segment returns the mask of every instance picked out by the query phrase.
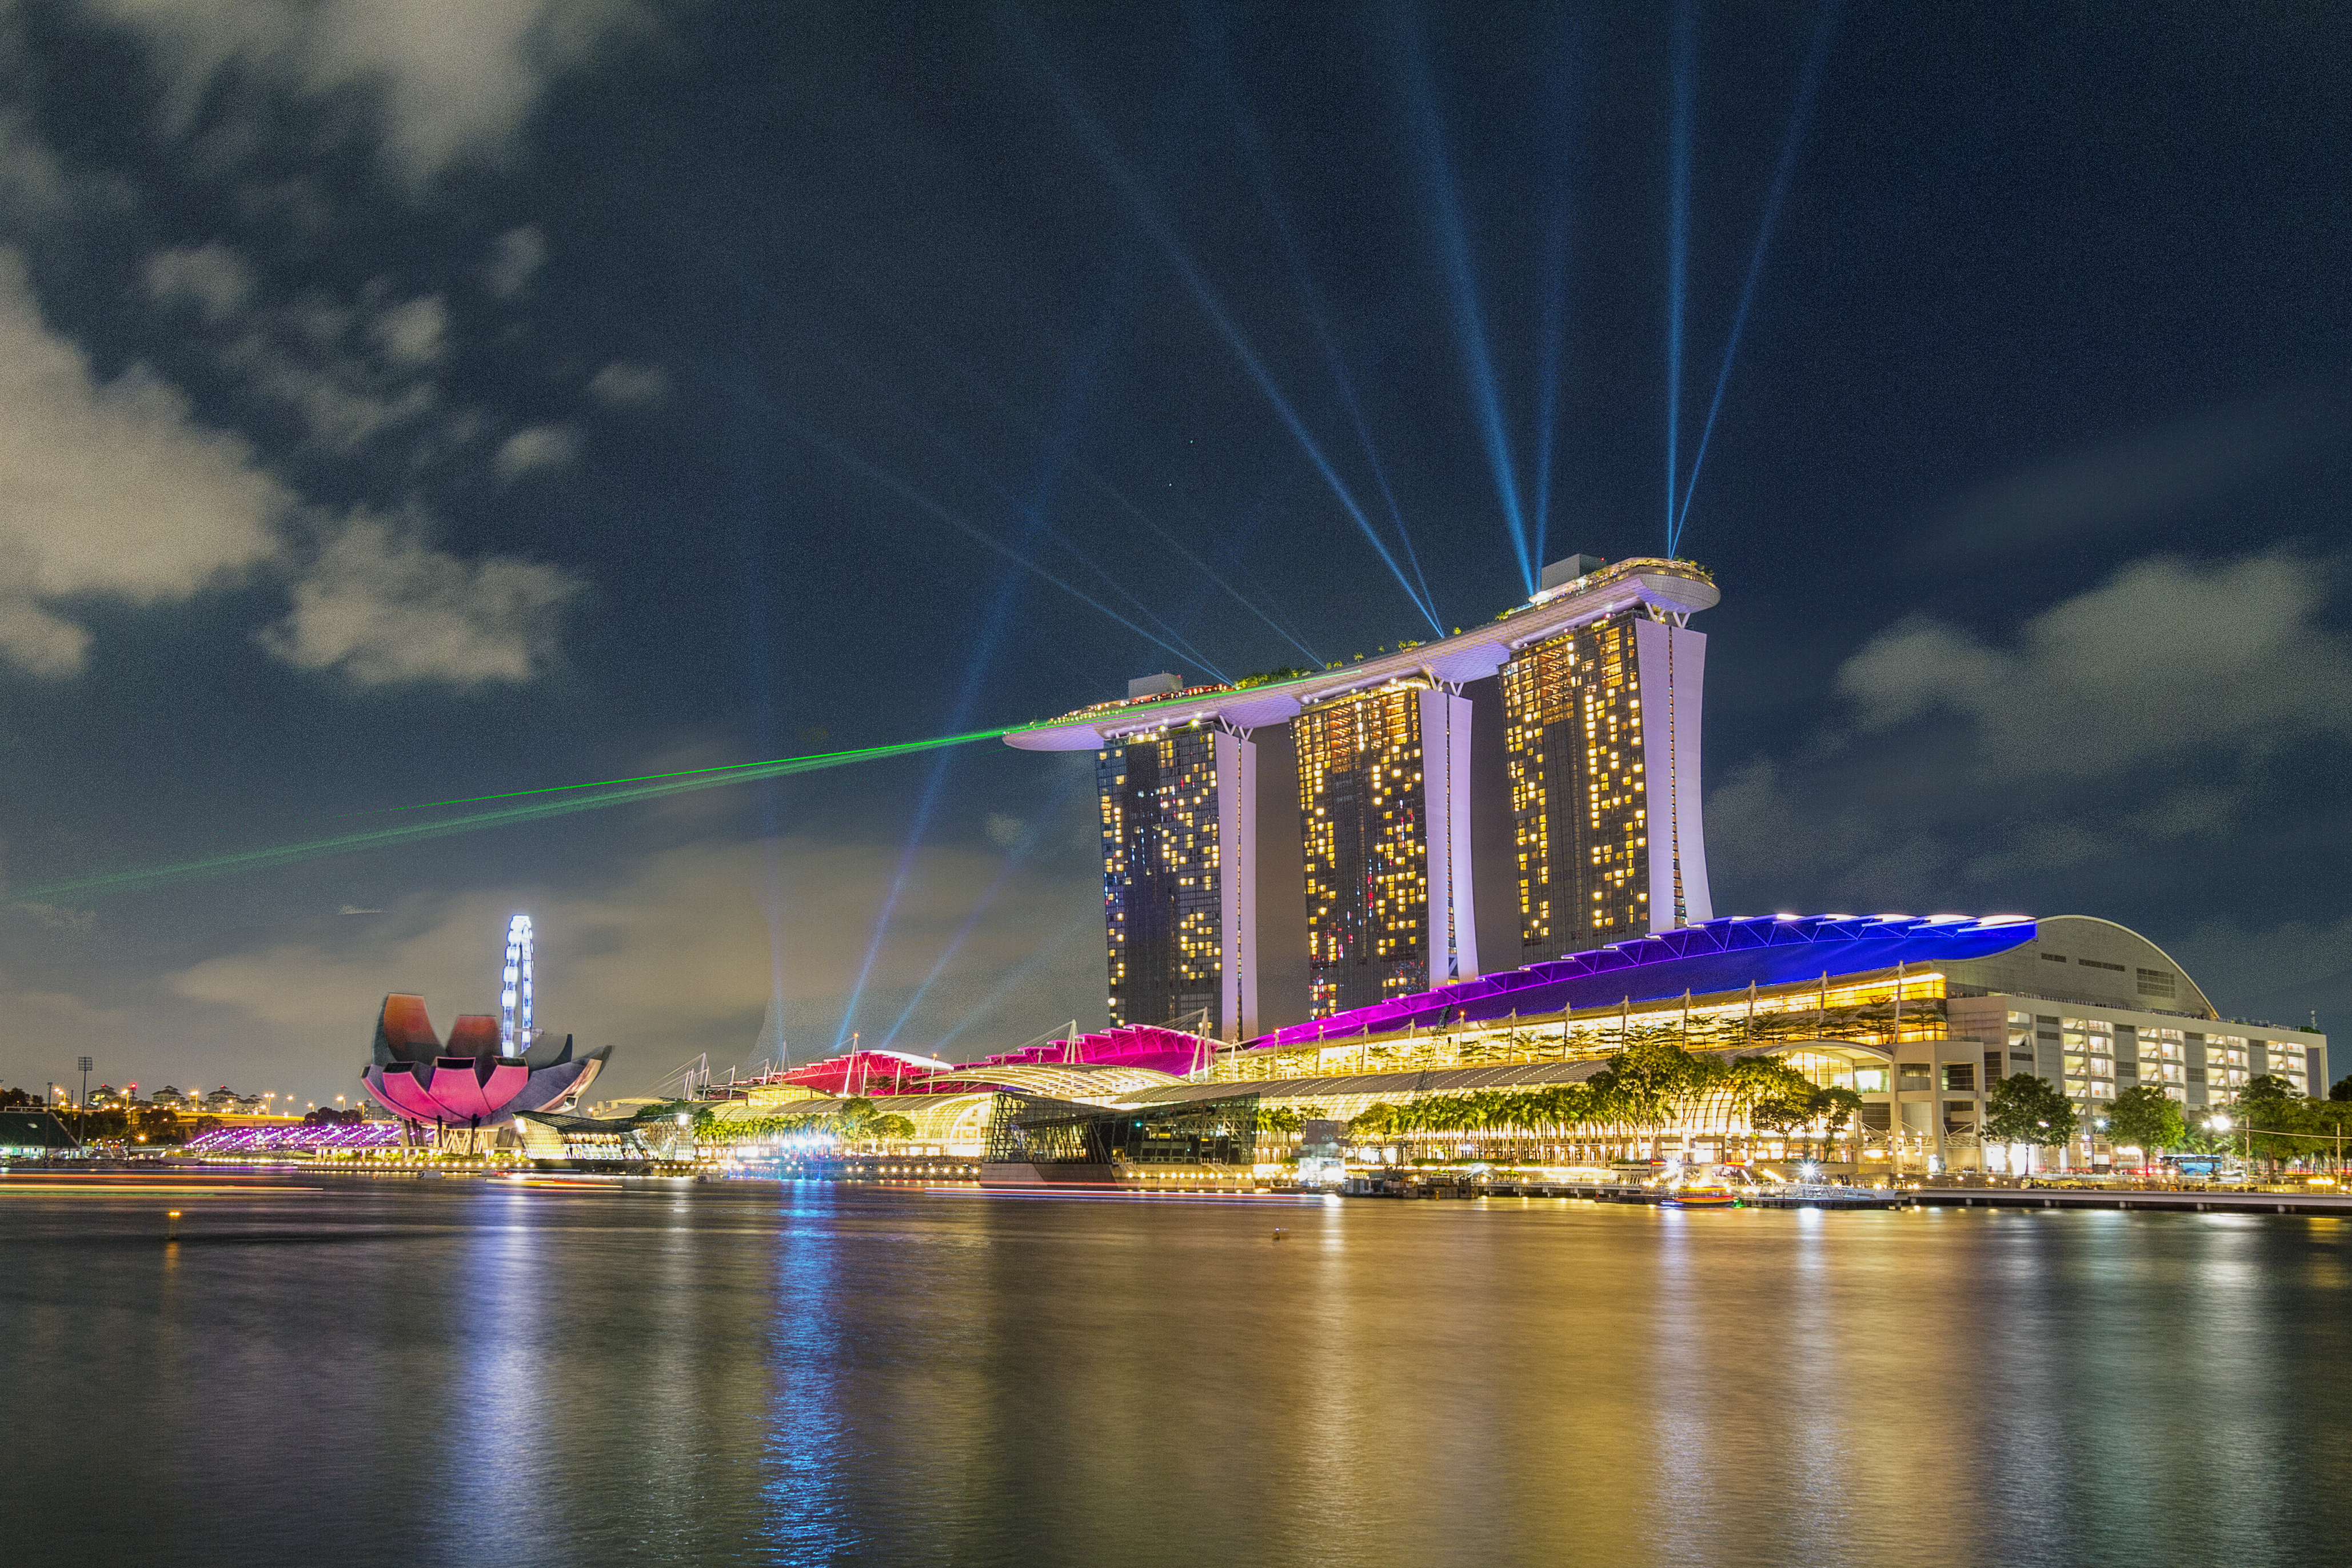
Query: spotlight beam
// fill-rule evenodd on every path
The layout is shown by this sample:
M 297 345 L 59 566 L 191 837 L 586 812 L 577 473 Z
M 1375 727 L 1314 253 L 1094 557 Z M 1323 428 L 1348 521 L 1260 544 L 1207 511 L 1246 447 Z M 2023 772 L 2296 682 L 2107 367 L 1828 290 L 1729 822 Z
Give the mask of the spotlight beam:
M 1665 535 L 1667 556 L 1673 558 L 1678 539 L 1677 490 L 1680 483 L 1678 433 L 1689 214 L 1692 121 L 1695 93 L 1696 7 L 1692 0 L 1679 0 L 1676 9 L 1669 211 L 1669 275 L 1666 344 Z
M 1375 443 L 1304 253 L 1281 202 L 1263 141 L 1240 96 L 1237 85 L 1218 53 L 1214 62 L 1215 76 L 1251 172 L 1254 184 L 1283 250 L 1291 278 L 1329 370 L 1336 392 L 1349 421 L 1424 601 L 1434 610 L 1434 599 Z
M 1259 355 L 1239 328 L 1219 297 L 1178 243 L 1173 233 L 1136 183 L 1105 134 L 1077 104 L 1066 84 L 1041 65 L 1082 140 L 1126 198 L 1139 225 L 1153 240 L 1286 427 L 1406 595 L 1438 636 L 1445 634 L 1433 607 L 1421 597 Z
M 548 797 L 428 821 L 414 822 L 156 866 L 90 874 L 15 891 L 8 902 L 22 904 L 100 893 L 131 891 L 172 882 L 272 869 L 331 856 L 391 847 L 673 796 L 752 779 L 780 778 L 1001 738 L 1014 726 L 920 740 L 591 784 L 555 786 L 470 800 L 509 800 L 519 795 Z
M 936 1055 L 1007 998 L 1037 969 L 1084 932 L 1098 923 L 1098 915 L 1092 910 L 1083 913 L 1040 945 L 1023 962 L 1008 971 L 986 997 L 934 1041 L 930 1052 Z
M 1740 339 L 1757 291 L 1777 216 L 1798 157 L 1832 38 L 1839 8 L 1838 0 L 1824 0 L 1812 43 L 1804 65 L 1792 113 L 1781 147 L 1707 413 L 1674 522 L 1669 556 L 1680 539 L 1704 458 L 1724 400 Z
M 1391 8 L 1398 37 L 1397 55 L 1406 101 L 1413 120 L 1412 148 L 1429 193 L 1448 301 L 1490 472 L 1502 506 L 1527 591 L 1532 594 L 1538 583 L 1520 497 L 1463 217 L 1424 48 L 1408 8 L 1400 3 Z
M 1013 549 L 997 538 L 905 482 L 870 464 L 806 423 L 762 398 L 759 404 L 765 415 L 862 477 L 894 495 L 930 517 L 953 528 L 1019 567 L 1029 571 L 1174 656 L 1190 661 L 1194 656 L 1134 622 L 1078 588 Z
M 1043 505 L 1016 496 L 950 435 L 926 419 L 901 405 L 900 416 L 964 468 L 1033 528 L 1062 548 L 1174 641 L 1160 643 L 1223 680 L 1229 678 L 1224 672 L 1089 555 L 1048 521 Z M 878 394 L 889 395 L 875 378 L 853 362 L 852 367 Z M 1057 452 L 1049 466 L 1056 469 L 1062 465 Z
M 1180 538 L 1149 517 L 1139 507 L 1108 482 L 1082 466 L 1076 466 L 1078 475 L 1148 530 L 1165 543 L 1204 578 L 1246 609 L 1318 666 L 1325 661 L 1257 603 L 1246 597 L 1192 552 Z
M 1073 773 L 1049 799 L 1043 810 L 1011 848 L 997 873 L 950 937 L 880 1042 L 884 1048 L 891 1044 L 912 1018 L 925 997 L 1010 880 L 1037 845 L 1047 824 L 1086 775 Z

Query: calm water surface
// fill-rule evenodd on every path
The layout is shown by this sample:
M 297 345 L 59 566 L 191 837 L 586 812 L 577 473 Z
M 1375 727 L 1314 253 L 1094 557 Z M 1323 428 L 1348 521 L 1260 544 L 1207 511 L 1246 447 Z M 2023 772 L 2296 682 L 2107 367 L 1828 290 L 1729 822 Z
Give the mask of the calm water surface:
M 2342 1222 L 2321 1218 L 1929 1210 L 1885 1214 L 1680 1213 L 1558 1202 L 1248 1204 L 1020 1199 L 744 1184 L 571 1192 L 456 1182 L 281 1186 L 209 1196 L 36 1194 L 14 1176 L 0 1195 L 0 1395 L 9 1410 L 0 1485 L 9 1563 L 425 1564 L 786 1563 L 2323 1563 L 2352 1559 L 2352 1298 Z M 177 1244 L 163 1239 L 165 1207 L 184 1210 Z

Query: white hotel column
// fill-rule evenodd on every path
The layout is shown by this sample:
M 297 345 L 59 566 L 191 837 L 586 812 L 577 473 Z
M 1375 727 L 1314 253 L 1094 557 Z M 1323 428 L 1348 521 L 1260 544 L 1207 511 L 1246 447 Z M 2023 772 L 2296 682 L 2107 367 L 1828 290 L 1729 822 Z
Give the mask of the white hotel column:
M 1634 626 L 1641 685 L 1651 930 L 1658 931 L 1712 919 L 1701 810 L 1700 744 L 1706 634 L 1654 620 L 1641 620 Z
M 1469 699 L 1434 687 L 1419 693 L 1424 834 L 1427 864 L 1428 982 L 1432 987 L 1478 976 L 1472 853 L 1471 730 L 1473 705 Z
M 1221 912 L 1221 1035 L 1235 1042 L 1259 1034 L 1260 1004 L 1258 977 L 1256 802 L 1258 750 L 1254 741 L 1222 728 L 1213 737 L 1217 808 L 1216 855 Z

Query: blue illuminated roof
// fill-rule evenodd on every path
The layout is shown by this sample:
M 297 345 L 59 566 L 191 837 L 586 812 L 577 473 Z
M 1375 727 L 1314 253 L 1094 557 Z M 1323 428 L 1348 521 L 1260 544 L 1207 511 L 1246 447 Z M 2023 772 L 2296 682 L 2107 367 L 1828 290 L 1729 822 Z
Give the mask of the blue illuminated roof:
M 1824 915 L 1719 918 L 1414 994 L 1286 1028 L 1246 1043 L 1263 1048 L 1534 1015 L 1736 990 L 1907 967 L 1927 967 L 2003 952 L 2033 939 L 2036 924 L 2027 916 Z

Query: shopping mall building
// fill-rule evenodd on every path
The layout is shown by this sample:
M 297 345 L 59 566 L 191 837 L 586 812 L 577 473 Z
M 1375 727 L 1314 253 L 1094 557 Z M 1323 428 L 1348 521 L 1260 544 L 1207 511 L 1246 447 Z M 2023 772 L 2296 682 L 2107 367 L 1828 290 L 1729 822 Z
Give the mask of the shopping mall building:
M 2109 1163 L 2114 1154 L 2097 1124 L 2099 1107 L 2129 1088 L 2153 1084 L 2180 1102 L 2192 1124 L 2230 1102 L 2254 1075 L 2275 1074 L 2300 1094 L 2329 1082 L 2326 1038 L 2311 1030 L 2222 1019 L 2195 981 L 2147 938 L 2100 918 L 1834 915 L 1718 918 L 1351 1009 L 1230 1045 L 1161 1028 L 1129 1028 L 1048 1041 L 983 1061 L 956 1065 L 869 1051 L 831 1060 L 742 1089 L 728 1117 L 821 1113 L 859 1094 L 914 1123 L 916 1149 L 977 1157 L 1010 1096 L 1163 1117 L 1242 1096 L 1297 1121 L 1350 1122 L 1372 1107 L 1475 1095 L 1527 1103 L 1528 1092 L 1582 1082 L 1605 1071 L 1625 1044 L 1662 1040 L 1719 1061 L 1769 1056 L 1819 1085 L 1854 1091 L 1862 1109 L 1847 1127 L 1758 1128 L 1735 1093 L 1702 1100 L 1656 1125 L 1561 1126 L 1493 1122 L 1397 1150 L 1456 1157 L 1505 1148 L 1539 1164 L 1573 1165 L 1675 1155 L 1788 1161 L 1806 1156 L 1867 1174 L 2007 1169 L 2012 1153 L 1983 1139 L 1990 1084 L 2011 1072 L 2040 1075 L 2081 1104 L 2087 1132 L 2054 1157 L 2074 1167 Z

